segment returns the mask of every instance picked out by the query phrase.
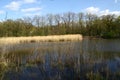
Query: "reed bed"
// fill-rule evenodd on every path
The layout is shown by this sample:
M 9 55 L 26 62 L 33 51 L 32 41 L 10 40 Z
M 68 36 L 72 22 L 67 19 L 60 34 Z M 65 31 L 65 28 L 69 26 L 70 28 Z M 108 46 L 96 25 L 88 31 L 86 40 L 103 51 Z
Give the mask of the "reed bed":
M 4 37 L 0 38 L 0 44 L 13 44 L 26 43 L 39 42 L 54 42 L 67 41 L 80 41 L 84 38 L 82 38 L 82 35 L 78 34 L 72 35 L 74 34 L 70 35 L 58 35 L 44 36 L 36 36 L 22 37 Z

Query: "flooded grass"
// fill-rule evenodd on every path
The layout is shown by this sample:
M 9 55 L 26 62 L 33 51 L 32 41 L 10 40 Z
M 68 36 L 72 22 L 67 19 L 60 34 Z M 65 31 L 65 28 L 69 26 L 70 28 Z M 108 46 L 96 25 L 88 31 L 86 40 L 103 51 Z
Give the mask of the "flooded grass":
M 6 49 L 7 49 L 6 53 L 4 53 L 4 62 L 8 63 L 7 64 L 7 65 L 1 62 L 0 65 L 0 71 L 1 69 L 0 76 L 1 80 L 14 80 L 15 78 L 18 80 L 62 80 L 119 80 L 120 78 L 120 52 L 114 52 L 104 51 L 97 51 L 96 47 L 89 50 L 85 44 L 83 42 L 77 41 L 79 42 L 58 42 L 38 43 L 33 43 L 23 44 L 11 45 L 11 47 L 7 47 Z M 84 44 L 84 48 L 83 46 Z

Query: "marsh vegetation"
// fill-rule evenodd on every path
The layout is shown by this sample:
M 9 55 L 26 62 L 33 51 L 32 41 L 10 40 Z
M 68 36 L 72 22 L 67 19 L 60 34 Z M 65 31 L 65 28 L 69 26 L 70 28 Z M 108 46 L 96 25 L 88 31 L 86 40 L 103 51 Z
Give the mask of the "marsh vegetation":
M 120 78 L 120 41 L 118 40 L 112 40 L 98 39 L 94 39 L 84 38 L 83 41 L 61 42 L 46 42 L 32 43 L 14 44 L 4 45 L 0 46 L 1 57 L 0 60 L 0 79 L 3 80 L 15 80 L 13 79 L 22 80 L 119 80 Z
M 83 38 L 83 36 L 79 34 L 70 34 L 68 35 L 55 35 L 49 36 L 51 35 L 47 36 L 36 36 L 22 37 L 4 37 L 0 38 L 0 44 L 8 44 L 6 45 L 11 44 L 15 44 L 28 43 L 33 43 L 38 42 L 36 43 L 43 42 L 57 42 L 70 41 L 81 41 Z

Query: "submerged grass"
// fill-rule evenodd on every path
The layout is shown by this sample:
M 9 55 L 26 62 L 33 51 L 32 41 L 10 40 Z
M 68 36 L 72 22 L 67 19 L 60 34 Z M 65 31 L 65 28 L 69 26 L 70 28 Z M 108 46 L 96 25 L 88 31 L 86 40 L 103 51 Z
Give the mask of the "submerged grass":
M 99 54 L 98 52 L 94 53 L 91 52 L 87 53 L 87 52 L 83 54 L 80 50 L 84 48 L 76 48 L 81 46 L 77 43 L 66 42 L 63 45 L 63 42 L 58 43 L 60 44 L 57 43 L 57 45 L 53 43 L 44 43 L 39 46 L 35 46 L 32 44 L 33 47 L 26 46 L 28 47 L 26 48 L 27 47 L 23 44 L 19 44 L 24 48 L 17 49 L 17 47 L 12 50 L 11 50 L 4 55 L 6 62 L 10 63 L 6 66 L 10 68 L 6 70 L 7 75 L 6 73 L 4 76 L 3 72 L 0 76 L 1 78 L 2 76 L 1 80 L 6 80 L 7 77 L 5 76 L 9 75 L 10 78 L 14 78 L 13 73 L 15 76 L 22 75 L 18 78 L 22 77 L 22 80 L 25 80 L 25 75 L 27 78 L 31 78 L 34 80 L 56 80 L 96 80 L 118 80 L 120 79 L 120 75 L 119 68 L 116 72 L 112 72 L 108 65 L 107 65 L 106 61 L 108 61 L 110 55 L 107 55 L 100 52 Z M 5 63 L 1 63 L 0 68 L 5 74 L 5 70 L 3 69 L 6 65 Z M 116 67 L 116 70 L 118 66 L 119 67 L 119 61 Z M 34 41 L 30 41 L 32 42 L 36 42 L 35 39 Z M 43 45 L 43 44 L 47 44 L 48 45 Z M 43 76 L 39 76 L 39 74 L 41 75 Z M 111 60 L 112 58 L 110 57 L 110 58 Z M 78 46 L 75 45 L 77 44 Z M 114 55 L 111 56 L 113 56 L 114 58 Z M 100 57 L 101 55 L 101 59 Z M 36 79 L 33 79 L 34 78 Z M 14 79 L 11 79 L 12 80 Z
M 59 42 L 63 41 L 61 42 L 66 41 L 77 41 L 82 40 L 82 35 L 78 34 L 72 35 L 74 34 L 70 35 L 58 35 L 44 36 L 37 36 L 23 37 L 6 37 L 0 38 L 0 44 L 15 44 L 24 43 L 28 43 L 41 42 Z

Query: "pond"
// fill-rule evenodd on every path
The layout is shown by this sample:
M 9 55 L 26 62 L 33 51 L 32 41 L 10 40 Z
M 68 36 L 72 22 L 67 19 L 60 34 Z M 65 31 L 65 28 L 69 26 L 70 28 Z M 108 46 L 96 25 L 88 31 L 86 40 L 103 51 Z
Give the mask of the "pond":
M 84 38 L 83 41 L 73 42 L 50 42 L 30 43 L 19 44 L 9 45 L 0 45 L 0 80 L 120 80 L 120 40 L 114 40 L 100 39 L 96 39 Z

